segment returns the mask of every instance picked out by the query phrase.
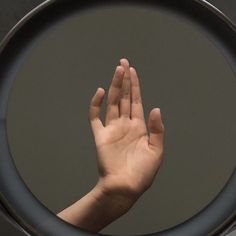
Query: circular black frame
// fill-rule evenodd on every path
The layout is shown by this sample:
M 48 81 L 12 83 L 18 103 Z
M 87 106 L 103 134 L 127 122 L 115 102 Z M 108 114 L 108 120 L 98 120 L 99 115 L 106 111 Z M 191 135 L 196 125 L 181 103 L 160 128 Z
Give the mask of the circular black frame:
M 116 0 L 108 2 L 104 0 L 48 0 L 43 3 L 34 9 L 15 25 L 3 40 L 0 45 L 0 154 L 0 211 L 10 222 L 27 235 L 64 236 L 76 236 L 95 235 L 67 223 L 57 217 L 38 200 L 30 191 L 19 174 L 13 160 L 8 143 L 6 123 L 7 108 L 8 98 L 15 78 L 12 74 L 12 68 L 18 61 L 26 46 L 35 39 L 40 32 L 54 23 L 59 19 L 65 17 L 79 9 L 89 8 L 91 6 L 116 3 L 127 4 L 140 4 L 164 8 L 181 15 L 194 22 L 210 35 L 211 39 L 219 46 L 236 75 L 236 27 L 231 20 L 216 8 L 204 0 L 126 0 L 120 1 Z M 197 214 L 184 222 L 167 230 L 148 235 L 159 236 L 186 236 L 225 235 L 233 229 L 236 223 L 236 168 L 227 183 L 215 199 Z

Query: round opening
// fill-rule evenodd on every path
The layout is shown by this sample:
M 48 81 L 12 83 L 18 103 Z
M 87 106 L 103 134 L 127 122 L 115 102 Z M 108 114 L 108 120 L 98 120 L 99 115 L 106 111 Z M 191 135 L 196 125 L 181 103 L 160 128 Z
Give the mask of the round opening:
M 105 228 L 101 233 L 116 235 L 127 235 L 154 233 L 177 225 L 193 216 L 210 203 L 221 190 L 234 170 L 236 149 L 234 143 L 236 132 L 236 113 L 234 108 L 236 83 L 235 76 L 230 66 L 220 50 L 195 24 L 169 11 L 134 5 L 115 5 L 101 6 L 78 12 L 56 23 L 38 37 L 27 50 L 17 72 L 17 76 L 11 92 L 8 105 L 7 126 L 10 149 L 17 167 L 25 182 L 33 193 L 47 208 L 56 213 L 73 203 L 86 194 L 96 183 L 98 176 L 96 161 L 96 150 L 92 133 L 87 119 L 89 103 L 97 87 L 108 89 L 116 66 L 120 58 L 125 57 L 137 68 L 141 84 L 143 103 L 146 120 L 152 107 L 160 107 L 166 131 L 166 146 L 163 165 L 159 171 L 152 186 L 138 201 L 128 213 Z M 106 110 L 102 110 L 102 118 Z
M 212 232 L 232 214 L 235 204 L 231 192 L 235 183 L 232 173 L 235 168 L 233 139 L 236 129 L 234 122 L 235 76 L 225 55 L 224 49 L 206 31 L 202 31 L 196 24 L 170 11 L 137 5 L 114 5 L 94 7 L 86 11 L 75 12 L 68 17 L 56 22 L 31 41 L 31 45 L 25 44 L 25 51 L 13 62 L 14 66 L 8 74 L 1 71 L 1 75 L 7 75 L 9 80 L 1 89 L 1 127 L 7 124 L 7 141 L 5 139 L 5 128 L 0 129 L 1 154 L 0 158 L 2 163 L 1 174 L 9 173 L 9 180 L 0 177 L 1 199 L 15 213 L 25 226 L 46 235 L 56 234 L 61 236 L 70 232 L 74 235 L 81 234 L 72 227 L 68 227 L 52 215 L 37 202 L 23 185 L 11 163 L 11 159 L 6 159 L 12 155 L 18 171 L 31 191 L 49 210 L 56 213 L 80 198 L 90 190 L 97 181 L 96 150 L 87 118 L 90 99 L 97 87 L 108 88 L 115 68 L 120 58 L 125 57 L 136 67 L 140 78 L 144 108 L 146 117 L 153 107 L 160 107 L 166 130 L 166 141 L 164 162 L 152 186 L 126 215 L 104 229 L 101 233 L 110 234 L 146 234 L 168 229 L 164 235 L 187 232 L 191 227 L 195 233 L 198 225 L 202 226 L 199 232 Z M 212 29 L 227 45 L 225 49 L 234 47 L 230 42 L 225 41 L 235 34 L 228 28 L 218 27 L 219 31 Z M 220 20 L 204 11 L 199 1 L 191 1 L 192 5 L 201 10 L 201 16 L 208 16 L 210 29 L 213 19 L 221 26 L 225 25 Z M 27 200 L 38 216 L 34 216 L 25 209 Z M 5 52 L 9 52 L 10 46 L 20 44 L 19 36 L 24 34 L 18 34 Z M 8 102 L 6 121 L 4 115 L 7 90 L 11 92 Z M 19 200 L 8 186 L 16 186 L 19 194 Z M 4 62 L 7 53 L 1 55 L 0 62 Z M 35 224 L 40 217 L 46 219 L 39 224 Z M 10 85 L 15 75 L 13 86 L 10 91 Z M 6 148 L 9 141 L 10 154 Z M 215 199 L 224 186 L 224 191 Z M 196 216 L 207 205 L 207 209 Z M 225 185 L 231 175 L 231 181 Z M 208 205 L 215 198 L 214 204 Z M 182 223 L 192 217 L 192 220 Z

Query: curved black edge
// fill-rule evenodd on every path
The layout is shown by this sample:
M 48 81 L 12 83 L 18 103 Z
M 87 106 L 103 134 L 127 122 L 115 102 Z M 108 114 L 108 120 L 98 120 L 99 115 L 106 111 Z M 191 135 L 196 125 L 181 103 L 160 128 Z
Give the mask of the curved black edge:
M 142 0 L 114 1 L 108 2 L 104 0 L 85 0 L 81 1 L 75 0 L 52 0 L 47 6 L 37 10 L 37 14 L 33 11 L 28 19 L 15 30 L 15 32 L 5 39 L 5 43 L 0 55 L 0 151 L 0 200 L 8 211 L 22 227 L 33 235 L 50 235 L 63 236 L 94 235 L 94 234 L 83 231 L 59 219 L 35 197 L 24 183 L 17 170 L 9 150 L 6 127 L 7 103 L 11 88 L 14 81 L 14 76 L 9 76 L 12 65 L 16 63 L 19 56 L 23 53 L 25 48 L 46 28 L 50 27 L 59 19 L 66 17 L 74 12 L 88 8 L 116 3 L 117 4 L 140 4 L 153 7 L 164 8 L 175 13 L 182 15 L 195 22 L 205 30 L 209 32 L 212 36 L 223 49 L 225 54 L 230 60 L 235 70 L 236 54 L 236 28 L 226 17 L 214 8 L 202 0 Z M 189 236 L 222 235 L 227 228 L 235 221 L 236 203 L 236 196 L 233 191 L 236 187 L 236 171 L 234 171 L 229 180 L 220 193 L 207 207 L 191 218 L 183 223 L 164 231 L 159 232 L 147 235 L 158 236 Z
M 6 221 L 12 225 L 17 229 L 23 233 L 28 236 L 30 236 L 17 222 L 13 217 L 1 203 L 0 204 L 0 216 L 2 216 Z

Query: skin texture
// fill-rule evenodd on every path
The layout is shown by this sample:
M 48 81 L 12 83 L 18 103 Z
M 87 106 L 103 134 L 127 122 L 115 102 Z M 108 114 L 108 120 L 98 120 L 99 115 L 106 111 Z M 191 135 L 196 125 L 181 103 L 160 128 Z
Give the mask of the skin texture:
M 58 214 L 60 218 L 82 229 L 92 232 L 98 232 L 106 226 L 127 212 L 144 192 L 151 186 L 161 164 L 164 156 L 164 126 L 161 117 L 160 108 L 155 108 L 150 111 L 149 117 L 146 126 L 144 116 L 139 79 L 135 67 L 130 67 L 128 59 L 122 58 L 119 65 L 116 68 L 114 74 L 108 93 L 106 105 L 106 112 L 104 125 L 99 116 L 101 107 L 106 91 L 102 88 L 98 88 L 95 94 L 92 98 L 90 104 L 88 117 L 95 140 L 97 152 L 97 162 L 99 173 L 99 179 L 95 187 L 86 195 L 78 201 Z

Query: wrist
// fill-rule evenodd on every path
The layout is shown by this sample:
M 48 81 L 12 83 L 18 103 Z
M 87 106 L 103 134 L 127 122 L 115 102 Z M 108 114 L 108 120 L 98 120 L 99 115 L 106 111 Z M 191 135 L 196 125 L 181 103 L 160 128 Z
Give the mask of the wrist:
M 100 178 L 98 182 L 92 191 L 94 191 L 97 201 L 109 208 L 107 209 L 116 215 L 121 215 L 126 213 L 133 205 L 137 200 L 139 196 L 138 194 L 131 189 L 127 187 L 122 186 L 118 186 L 110 183 L 104 179 Z

